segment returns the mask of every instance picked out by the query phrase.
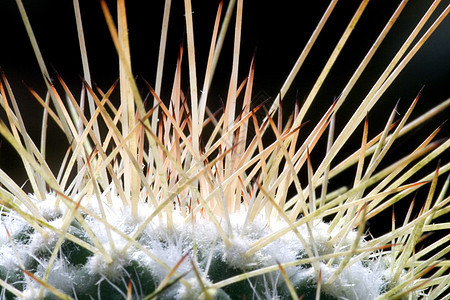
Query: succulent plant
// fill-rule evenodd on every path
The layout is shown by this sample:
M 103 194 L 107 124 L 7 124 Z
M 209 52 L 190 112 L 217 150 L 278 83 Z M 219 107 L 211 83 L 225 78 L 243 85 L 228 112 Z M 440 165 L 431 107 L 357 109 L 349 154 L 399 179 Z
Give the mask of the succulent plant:
M 104 0 L 100 4 L 119 59 L 119 79 L 106 90 L 92 84 L 78 1 L 73 2 L 84 71 L 80 96 L 75 94 L 56 71 L 49 75 L 21 0 L 16 0 L 47 86 L 46 95 L 26 87 L 43 108 L 43 122 L 40 140 L 32 139 L 6 75 L 2 73 L 0 96 L 3 108 L 0 133 L 20 156 L 27 178 L 25 187 L 0 169 L 0 203 L 2 228 L 0 235 L 0 282 L 2 299 L 363 299 L 449 299 L 449 223 L 444 219 L 449 210 L 449 138 L 435 139 L 445 125 L 430 131 L 425 139 L 414 143 L 403 157 L 382 164 L 400 138 L 444 111 L 448 112 L 450 98 L 413 120 L 409 120 L 422 92 L 398 118 L 397 106 L 381 118 L 385 124 L 379 135 L 369 132 L 369 113 L 398 75 L 450 11 L 450 5 L 435 17 L 436 3 L 431 6 L 348 119 L 340 118 L 338 111 L 405 6 L 406 0 L 400 4 L 338 97 L 326 105 L 315 97 L 369 1 L 362 1 L 303 104 L 295 104 L 287 116 L 282 106 L 285 95 L 338 1 L 331 1 L 275 100 L 252 103 L 256 60 L 249 58 L 249 73 L 239 83 L 240 47 L 244 1 L 230 1 L 227 11 L 220 2 L 212 29 L 211 45 L 202 84 L 196 70 L 192 6 L 189 0 L 185 0 L 186 43 L 180 49 L 169 99 L 160 99 L 170 0 L 166 4 L 155 86 L 133 75 L 125 1 L 118 0 L 116 21 Z M 211 97 L 210 86 L 232 14 L 235 22 L 232 67 L 226 102 L 221 110 L 211 111 L 207 104 Z M 59 127 L 69 144 L 62 160 L 56 163 L 48 152 L 54 141 L 47 131 L 48 126 Z M 391 227 L 383 233 L 368 231 L 368 224 L 380 215 L 392 212 Z M 322 115 L 312 127 L 305 117 L 314 104 Z M 349 155 L 339 156 L 349 139 L 363 133 Z M 398 203 L 408 206 L 404 218 L 399 222 L 391 208 Z M 332 184 L 341 177 L 346 184 L 331 191 Z M 186 76 L 189 91 L 181 89 Z M 335 123 L 343 129 L 335 133 Z M 428 237 L 430 232 L 436 232 L 434 239 Z

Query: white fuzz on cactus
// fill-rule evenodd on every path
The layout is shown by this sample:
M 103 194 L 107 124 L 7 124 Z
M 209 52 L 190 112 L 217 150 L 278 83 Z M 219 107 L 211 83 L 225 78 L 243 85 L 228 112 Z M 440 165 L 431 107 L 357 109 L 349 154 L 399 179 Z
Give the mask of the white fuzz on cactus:
M 58 73 L 51 80 L 21 0 L 16 0 L 47 86 L 46 96 L 27 88 L 43 108 L 42 138 L 36 142 L 28 133 L 16 96 L 3 72 L 0 87 L 2 110 L 0 133 L 20 156 L 28 179 L 24 187 L 0 169 L 0 203 L 2 227 L 0 231 L 0 281 L 1 299 L 272 299 L 449 299 L 449 223 L 444 220 L 450 209 L 449 184 L 448 136 L 435 141 L 443 126 L 431 131 L 426 139 L 412 143 L 408 153 L 396 161 L 381 163 L 393 150 L 396 140 L 449 108 L 449 99 L 413 120 L 409 120 L 420 94 L 412 102 L 407 110 L 398 115 L 396 107 L 382 118 L 387 123 L 378 135 L 370 134 L 368 115 L 382 95 L 449 12 L 450 5 L 434 15 L 437 5 L 432 5 L 365 96 L 351 116 L 341 121 L 339 109 L 398 17 L 405 4 L 401 3 L 335 101 L 316 100 L 317 93 L 367 5 L 367 0 L 360 5 L 303 104 L 290 108 L 291 114 L 283 117 L 282 103 L 290 86 L 336 4 L 332 1 L 271 106 L 252 102 L 255 61 L 251 60 L 248 73 L 244 79 L 239 78 L 240 44 L 244 4 L 242 0 L 230 1 L 227 11 L 219 4 L 204 76 L 197 78 L 191 1 L 185 0 L 186 44 L 178 56 L 170 100 L 160 99 L 169 8 L 165 12 L 155 89 L 146 81 L 133 75 L 124 0 L 117 0 L 117 19 L 113 18 L 105 1 L 100 3 L 120 61 L 119 80 L 107 90 L 92 86 L 78 0 L 73 1 L 84 72 L 81 95 L 74 95 Z M 206 104 L 212 98 L 210 88 L 215 68 L 230 18 L 235 14 L 233 62 L 224 111 L 211 112 Z M 399 202 L 409 208 L 400 223 L 392 213 L 391 230 L 374 234 L 367 224 Z M 53 170 L 55 163 L 47 151 L 53 142 L 46 125 L 57 126 L 67 138 L 67 151 L 57 170 Z M 355 171 L 344 187 L 329 191 L 329 185 L 349 170 Z M 350 137 L 363 133 L 351 154 L 341 158 L 340 154 Z M 314 104 L 323 115 L 314 126 L 306 126 L 308 111 Z M 181 90 L 184 79 L 189 85 L 189 92 Z M 342 132 L 334 132 L 335 123 L 343 126 Z M 424 199 L 412 200 L 417 190 L 426 192 L 416 194 Z M 437 232 L 436 238 L 427 240 L 429 232 Z M 327 150 L 316 150 L 324 140 Z
M 324 256 L 349 250 L 356 240 L 364 245 L 364 241 L 355 231 L 351 231 L 336 244 L 329 243 L 341 230 L 337 229 L 330 232 L 330 225 L 319 220 L 311 222 L 313 239 L 303 245 L 294 233 L 290 232 L 273 241 L 250 256 L 246 255 L 252 244 L 289 225 L 282 221 L 274 220 L 269 225 L 266 218 L 259 216 L 251 223 L 244 224 L 246 213 L 243 209 L 230 215 L 233 236 L 227 246 L 222 241 L 215 225 L 207 220 L 201 219 L 194 223 L 186 225 L 182 216 L 175 213 L 170 227 L 164 218 L 154 220 L 146 226 L 137 240 L 147 251 L 132 248 L 123 253 L 117 250 L 125 246 L 130 238 L 143 223 L 150 212 L 148 205 L 142 203 L 139 207 L 139 216 L 133 218 L 129 210 L 123 210 L 118 198 L 106 210 L 108 223 L 127 237 L 112 233 L 115 250 L 111 249 L 102 221 L 87 217 L 85 219 L 89 228 L 93 231 L 111 260 L 109 263 L 103 253 L 90 254 L 75 244 L 61 246 L 59 256 L 52 267 L 47 283 L 68 294 L 74 293 L 79 297 L 86 292 L 86 277 L 94 285 L 103 280 L 114 282 L 124 290 L 127 282 L 121 282 L 122 278 L 138 277 L 141 285 L 153 285 L 164 280 L 170 269 L 176 268 L 178 273 L 182 273 L 189 284 L 189 288 L 179 283 L 174 285 L 167 298 L 174 297 L 184 299 L 198 298 L 203 291 L 191 269 L 193 261 L 185 260 L 179 265 L 180 258 L 186 255 L 195 257 L 195 266 L 203 273 L 216 280 L 227 278 L 222 275 L 228 273 L 237 275 L 243 271 L 257 270 L 279 264 L 288 264 L 307 256 L 304 246 L 316 250 L 319 256 Z M 323 291 L 328 295 L 336 298 L 343 297 L 361 299 L 367 296 L 374 298 L 384 289 L 388 281 L 382 279 L 388 264 L 381 255 L 376 259 L 363 259 L 346 268 L 333 284 L 324 287 Z M 21 219 L 10 214 L 6 220 L 9 228 L 15 228 L 9 233 L 14 237 L 20 236 L 29 238 L 29 243 L 19 244 L 24 259 L 36 259 L 32 262 L 37 264 L 36 276 L 44 277 L 48 259 L 58 240 L 58 236 L 53 230 L 47 230 L 49 236 L 43 237 L 40 233 L 26 234 L 32 230 L 24 221 L 17 227 L 10 224 Z M 250 281 L 248 295 L 254 294 L 262 297 L 266 294 L 289 297 L 280 273 L 276 272 L 268 277 L 258 275 Z M 294 287 L 313 290 L 316 283 L 316 272 L 310 263 L 284 268 Z M 55 206 L 56 197 L 50 193 L 40 209 L 41 214 L 53 217 L 48 221 L 49 225 L 59 229 L 63 228 L 62 205 Z M 18 266 L 19 262 L 9 246 L 5 248 L 9 250 L 0 256 L 2 265 L 11 269 Z M 337 271 L 341 257 L 337 261 L 329 266 L 322 262 L 318 264 L 324 280 L 328 279 Z M 87 210 L 100 214 L 99 208 L 92 199 L 85 199 Z M 72 224 L 67 233 L 86 239 L 79 227 Z M 309 233 L 305 224 L 298 227 L 299 235 L 307 237 Z M 163 265 L 150 258 L 146 251 L 162 260 Z M 203 284 L 214 285 L 209 278 L 203 276 L 202 280 Z M 92 278 L 97 278 L 97 283 L 92 282 Z M 31 298 L 38 296 L 31 293 Z M 227 225 L 221 222 L 222 228 Z M 108 201 L 103 197 L 104 204 Z M 252 284 L 256 290 L 253 293 Z M 34 289 L 39 290 L 38 284 Z

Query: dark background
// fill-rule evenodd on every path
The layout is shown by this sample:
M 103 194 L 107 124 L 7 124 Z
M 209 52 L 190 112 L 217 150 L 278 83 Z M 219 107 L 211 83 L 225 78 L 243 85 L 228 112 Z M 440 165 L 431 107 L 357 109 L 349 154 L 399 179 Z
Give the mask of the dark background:
M 256 101 L 275 97 L 330 1 L 276 1 L 244 1 L 244 10 L 239 82 L 243 80 L 247 74 L 252 56 L 256 49 L 256 69 L 253 95 Z M 450 96 L 450 18 L 447 18 L 408 65 L 370 113 L 370 133 L 372 137 L 381 130 L 396 102 L 400 98 L 399 115 L 403 114 L 419 91 L 425 85 L 424 92 L 413 114 L 414 118 Z M 45 96 L 45 85 L 14 0 L 2 0 L 0 4 L 0 65 L 12 86 L 31 134 L 38 137 L 41 117 L 40 107 L 23 85 L 23 81 Z M 77 95 L 81 87 L 80 77 L 82 70 L 72 0 L 23 0 L 46 64 L 54 67 Z M 317 96 L 317 102 L 305 118 L 315 122 L 339 94 L 399 3 L 399 1 L 371 1 Z M 127 1 L 127 7 L 133 71 L 154 85 L 164 1 Z M 432 1 L 415 1 L 410 2 L 341 109 L 338 113 L 337 131 L 341 129 L 419 20 Z M 304 100 L 360 2 L 351 0 L 342 0 L 337 6 L 284 100 L 284 109 L 286 113 L 292 112 L 295 99 Z M 80 0 L 92 79 L 105 90 L 118 78 L 118 67 L 117 56 L 102 14 L 99 1 Z M 199 90 L 202 85 L 211 35 L 217 8 L 218 1 L 193 1 L 194 22 L 198 81 Z M 162 95 L 163 100 L 167 100 L 171 88 L 179 46 L 184 39 L 184 1 L 174 0 L 172 4 Z M 225 102 L 231 68 L 234 24 L 233 18 L 209 96 L 210 106 L 220 105 L 221 100 Z M 409 138 L 401 138 L 386 161 L 392 161 L 416 146 L 448 117 L 448 110 L 411 134 Z M 0 166 L 22 182 L 20 161 L 10 150 L 5 141 L 0 148 Z M 49 155 L 59 160 L 68 146 L 62 135 L 49 149 Z M 360 146 L 361 129 L 348 144 L 341 157 Z M 187 64 L 187 50 L 183 62 L 185 73 L 183 86 L 188 93 Z M 442 1 L 428 25 L 432 22 L 445 7 L 447 1 Z M 449 137 L 448 123 L 437 138 Z M 321 156 L 319 144 L 313 165 L 317 167 Z M 115 12 L 115 1 L 107 1 L 111 10 Z M 443 157 L 446 163 L 449 156 L 448 152 Z M 355 174 L 353 169 L 347 175 L 351 177 Z M 228 3 L 224 2 L 223 15 Z
M 254 94 L 264 91 L 270 96 L 275 96 L 330 1 L 321 0 L 306 4 L 290 1 L 281 1 L 275 5 L 270 1 L 244 1 L 244 12 L 239 81 L 243 79 L 248 71 L 251 58 L 257 46 L 256 74 Z M 78 77 L 82 72 L 72 1 L 43 0 L 39 1 L 23 0 L 44 58 L 48 66 L 52 65 L 74 88 L 81 83 Z M 399 77 L 397 81 L 383 98 L 394 103 L 400 98 L 405 99 L 405 105 L 425 85 L 424 102 L 440 102 L 449 96 L 450 67 L 450 19 L 446 19 Z M 7 0 L 0 3 L 0 23 L 2 30 L 0 64 L 15 88 L 15 93 L 21 94 L 23 80 L 38 90 L 45 87 L 16 5 L 14 0 Z M 321 100 L 331 102 L 339 93 L 397 6 L 399 1 L 372 1 L 368 6 L 319 94 Z M 155 74 L 164 1 L 127 1 L 128 20 L 134 73 L 153 83 Z M 118 77 L 117 56 L 102 14 L 99 1 L 80 0 L 92 79 L 105 89 Z M 296 95 L 302 100 L 306 96 L 360 2 L 346 0 L 339 2 L 292 87 L 287 102 Z M 364 96 L 425 11 L 432 1 L 410 1 L 404 11 L 357 86 L 355 94 L 348 102 L 359 102 L 357 98 Z M 198 80 L 201 86 L 218 1 L 193 1 L 194 22 Z M 172 5 L 164 78 L 165 82 L 163 95 L 169 93 L 180 42 L 184 39 L 184 3 L 180 0 L 173 0 Z M 234 20 L 232 20 L 228 36 L 210 96 L 213 103 L 215 97 L 226 97 L 227 85 L 231 69 L 231 58 Z M 445 0 L 435 12 L 434 19 L 445 7 Z M 108 1 L 110 9 L 115 12 L 115 1 Z

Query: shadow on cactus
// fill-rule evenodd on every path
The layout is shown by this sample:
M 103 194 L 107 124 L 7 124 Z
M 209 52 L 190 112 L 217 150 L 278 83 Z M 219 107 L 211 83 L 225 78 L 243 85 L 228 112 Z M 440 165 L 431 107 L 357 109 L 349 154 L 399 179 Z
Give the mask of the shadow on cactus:
M 3 73 L 0 88 L 4 116 L 0 124 L 0 133 L 20 155 L 32 194 L 27 192 L 4 172 L 0 171 L 1 236 L 0 281 L 2 299 L 359 299 L 443 299 L 450 283 L 448 253 L 449 243 L 449 223 L 442 220 L 449 209 L 449 138 L 435 139 L 442 127 L 430 132 L 426 139 L 413 144 L 404 157 L 386 164 L 381 161 L 391 153 L 396 140 L 448 108 L 450 99 L 411 121 L 410 117 L 420 93 L 405 112 L 397 113 L 397 107 L 384 117 L 386 126 L 376 136 L 369 133 L 369 112 L 430 35 L 448 14 L 450 6 L 431 21 L 436 5 L 430 7 L 348 120 L 341 120 L 337 112 L 406 4 L 401 3 L 335 101 L 322 111 L 323 115 L 315 125 L 307 124 L 306 114 L 317 103 L 316 95 L 365 8 L 367 0 L 359 6 L 303 104 L 291 108 L 292 114 L 283 116 L 282 100 L 338 1 L 331 2 L 274 101 L 252 104 L 255 61 L 251 59 L 248 74 L 241 83 L 238 78 L 243 1 L 231 1 L 226 11 L 220 2 L 213 27 L 209 54 L 202 84 L 197 78 L 192 11 L 190 1 L 185 1 L 186 45 L 180 48 L 169 101 L 160 99 L 164 56 L 159 57 L 155 86 L 132 74 L 124 0 L 118 0 L 116 20 L 103 0 L 101 6 L 120 61 L 119 80 L 107 90 L 96 87 L 91 82 L 78 1 L 74 1 L 84 73 L 82 94 L 76 97 L 57 73 L 51 81 L 21 0 L 16 0 L 48 88 L 46 96 L 28 88 L 43 108 L 43 123 L 40 142 L 29 137 L 16 97 Z M 215 112 L 208 109 L 207 101 L 216 65 L 231 14 L 235 22 L 233 58 L 228 94 L 223 109 Z M 51 146 L 51 136 L 47 136 L 47 123 L 59 127 L 70 144 L 58 170 L 53 172 L 48 164 L 47 148 Z M 373 236 L 365 225 L 398 202 L 409 206 L 404 220 L 396 220 L 393 213 L 391 229 Z M 362 135 L 352 153 L 341 160 L 338 155 L 351 136 Z M 165 50 L 169 9 L 165 9 L 161 41 L 161 55 Z M 328 183 L 347 176 L 349 170 L 355 171 L 340 189 L 330 190 Z M 345 125 L 341 132 L 334 132 L 335 124 Z M 189 84 L 189 91 L 181 91 L 184 80 Z M 438 232 L 436 239 L 427 238 L 430 232 Z M 326 151 L 316 149 L 325 140 Z M 113 97 L 120 98 L 120 104 L 114 105 Z M 188 74 L 182 68 L 186 63 Z

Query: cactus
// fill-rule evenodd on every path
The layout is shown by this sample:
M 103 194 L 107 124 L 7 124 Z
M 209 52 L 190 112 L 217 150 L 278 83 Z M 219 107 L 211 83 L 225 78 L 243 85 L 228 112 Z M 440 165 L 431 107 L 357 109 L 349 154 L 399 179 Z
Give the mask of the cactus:
M 340 121 L 338 111 L 405 5 L 401 3 L 339 96 L 325 108 L 316 105 L 323 114 L 314 126 L 307 124 L 307 112 L 317 101 L 317 92 L 365 8 L 367 1 L 361 3 L 304 103 L 295 105 L 288 116 L 283 115 L 282 103 L 287 91 L 336 4 L 332 0 L 274 102 L 252 103 L 255 60 L 251 59 L 248 74 L 242 82 L 238 82 L 239 51 L 244 1 L 230 1 L 227 11 L 220 2 L 214 24 L 206 70 L 201 83 L 196 70 L 192 8 L 189 0 L 185 0 L 186 44 L 180 48 L 169 102 L 160 95 L 164 56 L 160 56 L 155 86 L 133 75 L 128 36 L 127 17 L 124 0 L 117 0 L 117 20 L 113 17 L 106 2 L 102 0 L 101 7 L 120 61 L 119 80 L 105 91 L 91 83 L 78 0 L 73 2 L 84 71 L 82 93 L 77 97 L 56 71 L 49 75 L 21 0 L 16 0 L 47 86 L 47 94 L 43 95 L 29 87 L 31 93 L 44 109 L 40 143 L 31 137 L 21 114 L 18 102 L 4 72 L 0 84 L 3 115 L 0 124 L 0 133 L 20 156 L 27 178 L 25 188 L 0 169 L 0 202 L 2 229 L 0 233 L 0 296 L 5 299 L 302 299 L 442 299 L 450 284 L 448 250 L 450 246 L 448 224 L 444 218 L 450 207 L 449 184 L 448 137 L 435 141 L 444 125 L 428 133 L 429 137 L 414 144 L 404 156 L 388 163 L 380 163 L 393 151 L 393 145 L 406 134 L 442 112 L 448 110 L 450 99 L 410 121 L 413 110 L 421 95 L 421 91 L 396 121 L 398 106 L 384 117 L 385 126 L 377 136 L 369 133 L 369 112 L 409 61 L 450 11 L 448 6 L 425 28 L 436 7 L 432 5 L 349 119 Z M 209 111 L 207 101 L 223 39 L 229 26 L 226 21 L 233 13 L 235 17 L 233 61 L 226 102 L 222 110 Z M 372 233 L 368 223 L 397 204 L 408 205 L 406 216 L 398 222 L 393 211 L 390 231 Z M 48 149 L 54 142 L 46 126 L 57 126 L 68 140 L 68 147 L 56 170 Z M 349 155 L 339 156 L 350 137 L 362 133 L 362 137 Z M 330 184 L 350 171 L 355 175 L 341 187 L 331 190 Z M 166 22 L 161 33 L 161 53 L 165 52 Z M 182 91 L 185 63 L 187 67 L 188 91 Z M 327 151 L 316 150 L 324 140 Z M 437 232 L 437 238 L 429 239 L 428 232 Z M 344 128 L 334 133 L 335 124 Z

